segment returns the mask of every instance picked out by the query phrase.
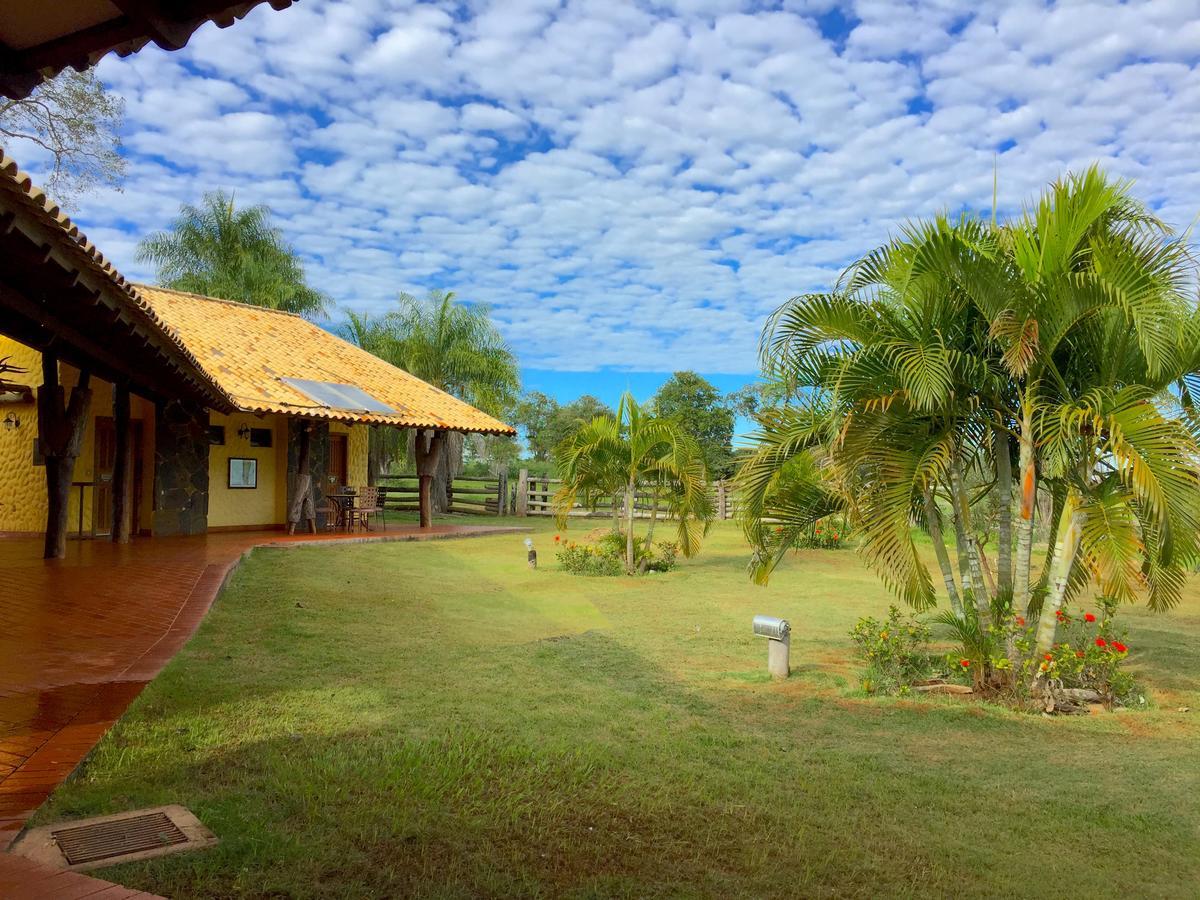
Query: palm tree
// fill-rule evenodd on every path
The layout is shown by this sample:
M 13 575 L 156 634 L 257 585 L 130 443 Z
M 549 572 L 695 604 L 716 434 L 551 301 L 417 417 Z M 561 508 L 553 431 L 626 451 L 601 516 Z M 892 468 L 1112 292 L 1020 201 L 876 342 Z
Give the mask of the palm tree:
M 325 312 L 329 298 L 306 283 L 303 266 L 294 250 L 284 240 L 278 229 L 272 225 L 270 209 L 262 204 L 236 209 L 232 195 L 218 191 L 205 194 L 199 207 L 185 204 L 169 229 L 149 235 L 138 244 L 137 260 L 156 265 L 158 281 L 166 287 L 311 316 Z
M 827 493 L 800 490 L 819 473 L 863 535 L 863 549 L 890 586 L 915 607 L 934 602 L 932 582 L 908 535 L 911 521 L 927 521 L 952 608 L 960 586 L 984 621 L 992 603 L 1040 616 L 1037 643 L 1044 652 L 1054 641 L 1057 609 L 1093 578 L 1106 595 L 1130 600 L 1142 589 L 1155 609 L 1176 601 L 1187 561 L 1197 556 L 1200 492 L 1197 418 L 1190 412 L 1192 377 L 1200 364 L 1197 312 L 1183 295 L 1192 273 L 1186 247 L 1131 197 L 1128 184 L 1109 180 L 1093 169 L 1052 185 L 1034 208 L 1015 223 L 996 227 L 970 218 L 909 225 L 901 237 L 853 265 L 834 293 L 795 298 L 777 312 L 764 336 L 764 366 L 800 398 L 792 410 L 761 419 L 760 447 L 741 470 L 749 534 L 764 578 L 782 551 L 766 552 L 761 525 L 773 495 L 785 487 L 814 504 L 790 512 L 799 522 L 828 506 Z M 972 473 L 997 500 L 1000 540 L 994 598 L 984 576 L 987 560 L 971 528 L 980 497 L 971 497 L 967 479 Z M 1039 484 L 1052 501 L 1055 536 L 1040 579 L 1032 576 L 1034 517 Z M 959 560 L 957 579 L 940 537 L 941 496 L 951 511 Z M 1012 504 L 1012 466 L 1015 442 L 1021 502 Z M 820 470 L 794 463 L 806 453 L 822 460 Z
M 553 499 L 560 527 L 566 527 L 569 512 L 579 500 L 588 506 L 600 497 L 623 496 L 627 573 L 634 574 L 636 565 L 633 528 L 638 490 L 652 486 L 667 498 L 670 515 L 674 518 L 681 552 L 687 557 L 695 555 L 712 515 L 711 505 L 707 496 L 703 453 L 697 444 L 676 422 L 644 412 L 628 391 L 621 399 L 615 416 L 598 416 L 580 428 L 555 449 L 555 457 L 564 483 Z
M 378 337 L 390 361 L 429 383 L 495 416 L 503 416 L 516 402 L 520 384 L 518 364 L 514 355 L 493 323 L 488 306 L 460 303 L 453 292 L 433 290 L 424 301 L 405 293 L 400 294 L 397 309 L 386 314 L 377 324 L 382 337 Z M 435 511 L 445 512 L 447 484 L 462 471 L 463 438 L 461 434 L 450 434 L 442 455 L 434 485 Z

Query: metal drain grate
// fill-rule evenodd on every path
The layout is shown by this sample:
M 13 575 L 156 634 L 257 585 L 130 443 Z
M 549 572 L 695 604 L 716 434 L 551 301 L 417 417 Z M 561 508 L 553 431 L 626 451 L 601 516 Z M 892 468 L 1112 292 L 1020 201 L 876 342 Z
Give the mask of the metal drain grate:
M 54 830 L 51 834 L 67 861 L 72 866 L 139 853 L 188 842 L 188 837 L 163 811 L 132 816 L 112 821 Z

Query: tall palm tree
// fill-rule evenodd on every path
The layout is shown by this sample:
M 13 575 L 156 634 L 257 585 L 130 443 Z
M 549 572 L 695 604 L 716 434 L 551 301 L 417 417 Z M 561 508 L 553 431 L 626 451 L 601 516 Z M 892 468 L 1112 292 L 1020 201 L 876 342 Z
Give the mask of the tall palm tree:
M 156 265 L 158 281 L 166 287 L 311 316 L 322 314 L 330 303 L 326 296 L 306 283 L 303 264 L 272 223 L 270 209 L 263 204 L 236 209 L 233 196 L 219 191 L 204 194 L 200 206 L 183 205 L 169 229 L 149 235 L 138 244 L 137 260 Z
M 819 450 L 825 462 L 820 470 L 862 533 L 864 550 L 892 588 L 917 607 L 933 601 L 932 582 L 908 535 L 911 521 L 927 521 L 952 607 L 959 587 L 940 536 L 940 495 L 952 513 L 963 597 L 972 596 L 982 617 L 993 599 L 1039 616 L 1038 644 L 1044 651 L 1054 642 L 1057 608 L 1093 578 L 1107 595 L 1131 600 L 1142 588 L 1154 608 L 1175 602 L 1186 563 L 1197 555 L 1200 441 L 1190 406 L 1191 381 L 1200 361 L 1195 307 L 1183 294 L 1193 272 L 1186 249 L 1117 182 L 1092 169 L 1052 185 L 1033 209 L 1014 223 L 998 226 L 971 219 L 914 224 L 899 238 L 852 266 L 834 293 L 795 298 L 779 310 L 763 338 L 767 370 L 799 387 L 800 410 L 761 420 L 760 447 L 741 470 L 751 540 L 767 532 L 756 526 L 795 457 Z M 1001 524 L 995 599 L 984 579 L 986 558 L 970 527 L 978 498 L 970 497 L 966 478 L 973 470 L 995 496 Z M 1052 500 L 1054 537 L 1040 578 L 1032 575 L 1034 520 L 1038 484 Z M 1021 502 L 1012 505 L 1013 444 L 1016 450 Z M 765 574 L 779 555 L 758 550 Z M 797 477 L 811 479 L 816 469 L 799 467 Z
M 615 416 L 597 416 L 561 443 L 554 453 L 564 483 L 553 499 L 560 526 L 565 527 L 568 514 L 578 500 L 588 504 L 599 497 L 619 495 L 624 497 L 626 571 L 632 575 L 636 570 L 633 528 L 638 491 L 651 485 L 667 498 L 669 510 L 675 521 L 681 552 L 689 558 L 696 553 L 713 513 L 707 496 L 703 454 L 697 443 L 676 422 L 648 414 L 628 392 L 623 395 Z
M 453 292 L 433 290 L 424 301 L 402 292 L 398 299 L 398 308 L 386 314 L 378 324 L 389 360 L 429 383 L 495 416 L 503 416 L 516 402 L 520 384 L 517 359 L 493 323 L 488 306 L 460 303 Z M 443 451 L 434 485 L 435 511 L 445 511 L 446 485 L 462 471 L 463 438 L 461 434 L 451 434 Z

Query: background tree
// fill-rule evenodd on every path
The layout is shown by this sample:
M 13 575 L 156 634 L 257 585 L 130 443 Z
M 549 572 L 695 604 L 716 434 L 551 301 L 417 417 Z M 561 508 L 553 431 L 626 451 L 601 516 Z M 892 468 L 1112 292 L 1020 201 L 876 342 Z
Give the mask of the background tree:
M 639 490 L 652 486 L 664 493 L 676 523 L 680 551 L 689 558 L 695 554 L 713 513 L 706 492 L 703 457 L 698 445 L 676 420 L 657 416 L 642 409 L 628 392 L 623 395 L 615 416 L 601 414 L 579 428 L 554 450 L 563 483 L 553 499 L 560 527 L 566 528 L 568 513 L 578 500 L 588 505 L 597 498 L 620 494 L 624 499 L 626 570 L 630 575 L 636 571 L 634 528 L 636 501 Z
M 692 436 L 701 449 L 709 479 L 716 480 L 725 477 L 731 471 L 733 455 L 732 439 L 736 414 L 719 390 L 706 379 L 692 371 L 678 371 L 659 388 L 652 400 L 657 415 L 677 420 L 685 431 Z
M 80 196 L 99 186 L 119 190 L 126 170 L 119 137 L 124 117 L 124 100 L 108 92 L 91 71 L 79 72 L 65 68 L 61 73 L 38 86 L 27 98 L 19 100 L 0 98 L 0 137 L 6 146 L 27 144 L 33 156 L 48 156 L 49 167 L 43 187 L 60 206 L 71 207 Z
M 383 326 L 394 345 L 395 360 L 410 373 L 492 415 L 502 418 L 515 405 L 520 383 L 517 360 L 492 322 L 488 306 L 459 303 L 453 292 L 433 290 L 424 301 L 402 292 L 397 309 L 385 315 Z M 433 484 L 435 511 L 446 512 L 446 486 L 463 470 L 463 436 L 459 433 L 450 433 Z
M 553 416 L 559 411 L 560 407 L 556 399 L 538 391 L 532 391 L 525 394 L 516 405 L 512 417 L 513 423 L 523 429 L 530 458 L 540 461 L 549 460 L 555 444 L 547 438 L 547 430 Z
M 205 194 L 199 207 L 185 204 L 168 230 L 153 233 L 138 243 L 137 259 L 156 265 L 158 283 L 170 288 L 311 316 L 325 312 L 330 302 L 324 294 L 306 284 L 303 263 L 272 222 L 269 207 L 257 205 L 236 209 L 233 196 L 217 191 Z

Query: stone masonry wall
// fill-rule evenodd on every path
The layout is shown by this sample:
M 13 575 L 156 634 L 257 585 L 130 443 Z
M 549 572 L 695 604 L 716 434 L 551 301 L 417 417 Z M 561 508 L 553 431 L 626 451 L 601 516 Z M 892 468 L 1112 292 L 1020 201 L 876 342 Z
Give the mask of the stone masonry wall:
M 200 406 L 173 400 L 159 405 L 155 418 L 155 490 L 154 531 L 155 536 L 200 534 L 207 531 L 209 488 L 209 416 L 207 410 Z

